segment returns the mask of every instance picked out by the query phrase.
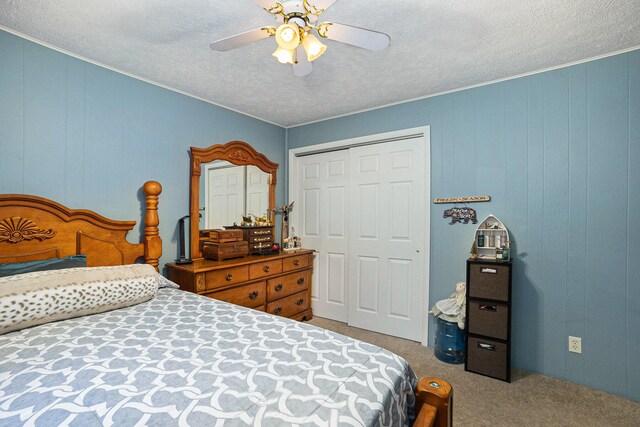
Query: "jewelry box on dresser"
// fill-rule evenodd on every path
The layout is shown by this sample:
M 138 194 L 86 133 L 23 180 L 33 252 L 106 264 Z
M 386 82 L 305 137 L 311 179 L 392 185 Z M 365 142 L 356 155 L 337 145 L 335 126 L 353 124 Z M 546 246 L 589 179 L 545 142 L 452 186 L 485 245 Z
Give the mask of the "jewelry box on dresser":
M 235 304 L 298 320 L 310 320 L 313 316 L 310 302 L 313 261 L 313 250 L 302 250 L 295 253 L 285 253 L 263 256 L 255 256 L 219 261 L 200 259 L 188 265 L 167 264 L 169 279 L 179 284 L 181 289 Z

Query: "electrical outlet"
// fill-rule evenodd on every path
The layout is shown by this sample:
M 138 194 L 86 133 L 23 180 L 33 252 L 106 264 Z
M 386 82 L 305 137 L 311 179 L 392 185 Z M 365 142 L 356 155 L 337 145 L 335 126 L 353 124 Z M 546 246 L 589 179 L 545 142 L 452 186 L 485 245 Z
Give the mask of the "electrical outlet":
M 582 338 L 578 337 L 569 336 L 569 351 L 575 353 L 577 353 L 581 354 L 582 352 L 582 346 L 581 339 Z

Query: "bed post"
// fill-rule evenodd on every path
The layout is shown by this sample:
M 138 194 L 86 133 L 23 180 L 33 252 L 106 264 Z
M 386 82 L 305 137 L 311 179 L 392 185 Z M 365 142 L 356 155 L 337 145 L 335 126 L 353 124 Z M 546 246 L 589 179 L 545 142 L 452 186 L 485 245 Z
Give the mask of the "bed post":
M 452 386 L 447 382 L 438 378 L 424 377 L 419 379 L 416 395 L 416 409 L 417 415 L 414 427 L 420 426 L 449 427 L 452 425 L 453 406 L 452 398 L 453 400 Z
M 148 181 L 143 185 L 143 190 L 146 196 L 145 227 L 144 231 L 145 259 L 145 263 L 152 265 L 158 271 L 159 259 L 162 254 L 162 240 L 159 234 L 158 223 L 159 225 L 158 208 L 158 196 L 162 191 L 162 187 L 160 183 L 155 181 Z

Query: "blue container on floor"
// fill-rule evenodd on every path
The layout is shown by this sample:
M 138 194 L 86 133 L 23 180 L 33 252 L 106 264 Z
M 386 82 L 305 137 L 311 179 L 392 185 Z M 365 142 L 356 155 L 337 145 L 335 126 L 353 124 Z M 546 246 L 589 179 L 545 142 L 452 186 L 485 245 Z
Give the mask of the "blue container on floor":
M 465 349 L 464 330 L 460 329 L 456 323 L 446 321 L 436 317 L 436 332 L 434 353 L 437 359 L 450 364 L 459 364 L 464 363 L 465 353 Z

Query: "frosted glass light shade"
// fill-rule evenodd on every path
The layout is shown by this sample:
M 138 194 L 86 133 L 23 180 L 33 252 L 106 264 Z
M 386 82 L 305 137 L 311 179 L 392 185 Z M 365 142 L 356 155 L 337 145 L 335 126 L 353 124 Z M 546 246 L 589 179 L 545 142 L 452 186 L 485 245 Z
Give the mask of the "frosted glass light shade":
M 322 43 L 312 34 L 307 33 L 302 41 L 302 44 L 307 54 L 308 61 L 313 61 L 321 56 L 326 50 L 327 46 Z
M 287 23 L 281 25 L 277 28 L 275 37 L 278 44 L 281 48 L 291 50 L 296 48 L 300 43 L 300 36 L 299 27 L 295 24 Z
M 278 47 L 277 49 L 272 55 L 277 58 L 279 62 L 284 64 L 289 63 L 293 64 L 294 58 L 294 51 L 290 49 L 283 49 L 282 47 Z

